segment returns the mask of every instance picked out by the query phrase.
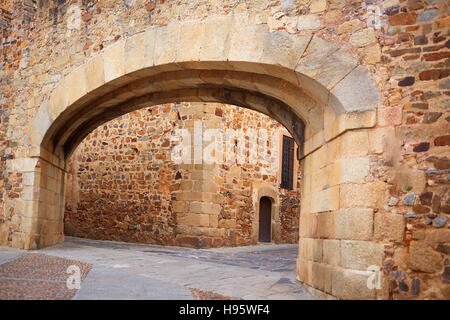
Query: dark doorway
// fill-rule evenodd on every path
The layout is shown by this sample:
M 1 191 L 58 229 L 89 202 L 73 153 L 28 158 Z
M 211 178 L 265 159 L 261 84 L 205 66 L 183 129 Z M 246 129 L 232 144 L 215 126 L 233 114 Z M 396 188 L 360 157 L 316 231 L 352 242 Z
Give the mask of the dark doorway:
M 259 213 L 259 241 L 262 242 L 270 242 L 271 240 L 271 212 L 272 202 L 270 198 L 266 197 L 262 197 L 260 200 Z

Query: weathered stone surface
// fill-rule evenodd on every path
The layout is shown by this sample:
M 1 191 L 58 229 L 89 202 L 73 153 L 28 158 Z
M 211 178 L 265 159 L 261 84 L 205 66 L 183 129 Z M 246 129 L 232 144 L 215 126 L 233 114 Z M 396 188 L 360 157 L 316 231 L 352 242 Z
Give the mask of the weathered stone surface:
M 420 143 L 413 148 L 413 151 L 416 152 L 425 152 L 429 150 L 430 145 L 431 144 L 427 142 L 424 142 Z
M 442 274 L 442 278 L 444 283 L 450 283 L 450 266 L 447 266 L 444 268 L 444 272 Z
M 308 45 L 311 38 L 310 36 L 304 36 L 300 37 L 279 31 L 270 33 L 266 41 L 263 51 L 261 62 L 266 63 L 270 63 L 287 67 L 294 68 Z M 288 52 L 288 54 L 282 54 Z
M 416 241 L 412 241 L 410 244 L 410 254 L 409 265 L 412 270 L 414 270 L 429 273 L 439 272 L 442 268 L 441 261 L 442 259 L 440 254 L 430 249 L 428 245 L 422 242 Z
M 367 28 L 353 33 L 350 37 L 350 43 L 355 46 L 358 47 L 364 47 L 376 41 L 376 38 L 375 33 L 373 28 Z
M 421 36 L 416 36 L 414 39 L 414 44 L 417 45 L 424 45 L 428 43 L 428 40 L 426 36 L 424 35 L 419 35 Z
M 334 224 L 335 226 L 335 237 L 338 239 L 365 240 L 371 240 L 373 233 L 374 228 L 373 221 L 373 209 L 364 209 L 350 208 L 348 209 L 341 209 L 334 214 L 335 220 Z
M 423 22 L 428 22 L 434 19 L 438 13 L 438 10 L 436 9 L 431 9 L 433 10 L 429 10 L 421 12 L 418 16 L 418 21 Z
M 125 72 L 130 73 L 142 69 L 144 66 L 144 61 L 145 39 L 145 34 L 143 33 L 130 38 L 125 42 L 125 58 L 124 56 Z
M 313 0 L 311 3 L 310 8 L 310 12 L 312 13 L 316 13 L 321 12 L 325 10 L 327 5 L 327 1 L 325 0 Z
M 390 17 L 389 20 L 389 24 L 392 25 L 410 25 L 415 23 L 417 18 L 415 13 L 413 12 L 409 12 L 407 13 L 400 13 Z
M 330 266 L 325 264 L 319 263 L 313 263 L 312 266 L 312 283 L 314 287 L 318 289 L 326 292 L 331 293 L 332 287 L 332 272 L 333 268 Z
M 373 265 L 377 266 L 381 266 L 384 254 L 384 249 L 383 245 L 367 241 L 341 240 L 341 263 L 343 267 L 353 269 L 362 270 L 366 271 L 369 266 Z
M 344 184 L 340 186 L 340 206 L 344 208 L 358 207 L 363 208 L 373 208 L 380 207 L 385 195 L 385 191 L 386 185 L 382 182 L 375 182 L 377 183 L 354 184 L 355 183 L 348 184 Z
M 368 134 L 374 133 L 370 130 L 369 133 L 365 130 L 351 130 L 353 131 L 348 131 L 343 134 L 340 138 L 339 145 L 340 149 L 339 151 L 343 158 L 362 158 L 366 156 L 369 152 L 369 138 Z
M 341 254 L 340 241 L 338 240 L 323 240 L 323 262 L 328 264 L 335 265 L 339 266 L 341 262 Z
M 267 30 L 265 25 L 249 26 L 243 26 L 236 23 L 233 29 L 233 33 L 230 46 L 229 59 L 231 61 L 257 61 L 261 58 L 265 43 L 267 35 Z M 247 50 L 242 50 L 244 46 Z M 249 38 L 253 38 L 250 42 Z
M 439 228 L 445 226 L 448 220 L 448 217 L 446 216 L 441 216 L 434 219 L 433 220 L 433 225 L 435 228 Z
M 450 146 L 450 135 L 446 135 L 444 136 L 438 137 L 434 139 L 434 145 L 437 146 Z
M 351 182 L 356 183 L 363 183 L 366 177 L 369 173 L 369 159 L 365 157 L 355 157 L 353 158 L 344 158 L 341 160 L 340 179 L 340 183 L 347 183 Z
M 319 191 L 312 194 L 311 203 L 311 209 L 310 209 L 312 213 L 329 211 L 333 211 L 339 209 L 339 189 L 338 185 L 333 187 L 328 188 Z
M 376 213 L 374 216 L 374 238 L 380 241 L 387 240 L 400 242 L 404 240 L 404 235 L 406 223 L 404 217 L 401 215 L 393 213 Z
M 419 199 L 422 205 L 431 205 L 433 194 L 432 192 L 425 192 L 421 194 L 420 193 Z
M 311 261 L 304 260 L 298 257 L 297 262 L 297 274 L 299 281 L 311 286 L 312 284 L 312 268 L 313 262 Z
M 440 112 L 427 112 L 424 116 L 422 123 L 428 124 L 436 122 L 442 115 L 442 113 Z
M 408 195 L 404 197 L 403 202 L 404 205 L 412 206 L 414 204 L 415 198 L 416 197 L 414 193 L 412 193 L 408 194 Z
M 301 259 L 307 260 L 311 261 L 322 262 L 323 250 L 322 240 L 318 239 L 306 238 L 302 238 L 299 243 L 299 255 Z
M 335 88 L 331 91 L 333 95 L 339 99 L 342 104 L 345 111 L 350 112 L 357 109 L 362 110 L 369 110 L 377 107 L 380 103 L 380 93 L 378 89 L 372 81 L 366 81 L 369 75 L 366 69 L 362 66 L 358 66 L 349 74 L 335 86 Z M 364 87 L 357 91 L 353 90 L 353 83 L 364 83 Z
M 420 291 L 420 279 L 413 279 L 411 283 L 411 295 L 414 297 L 419 295 Z
M 437 248 L 436 246 L 436 251 L 446 254 L 450 254 L 450 246 L 448 245 L 438 244 Z
M 390 205 L 391 207 L 396 205 L 399 201 L 399 199 L 394 197 L 391 197 L 388 203 L 389 207 Z
M 306 75 L 314 79 L 323 85 L 328 88 L 332 87 L 347 75 L 350 71 L 356 67 L 357 63 L 349 54 L 344 51 L 339 49 L 339 47 L 317 36 L 314 36 L 304 55 L 298 62 L 298 66 L 296 67 L 296 71 Z
M 367 288 L 367 280 L 369 276 L 369 273 L 339 268 L 334 268 L 332 276 L 332 291 L 333 295 L 337 296 L 343 299 L 375 299 L 375 292 Z
M 230 44 L 231 36 L 230 31 L 232 30 L 233 20 L 231 17 L 222 17 L 218 19 L 210 19 L 205 22 L 204 31 L 200 55 L 200 60 L 220 60 L 222 61 L 227 59 Z
M 442 81 L 439 84 L 439 88 L 442 89 L 449 89 L 450 87 L 450 79 L 446 79 Z
M 420 204 L 415 204 L 413 207 L 413 211 L 418 214 L 424 214 L 430 212 L 430 209 L 427 207 Z
M 104 75 L 105 83 L 116 79 L 124 75 L 125 71 L 124 58 L 124 42 L 119 43 L 110 47 L 105 51 L 103 55 Z
M 102 56 L 96 56 L 88 61 L 86 65 L 86 79 L 87 91 L 90 92 L 98 88 L 104 84 L 105 83 L 105 79 L 104 66 Z
M 361 28 L 362 24 L 360 20 L 356 19 L 355 19 L 348 21 L 341 24 L 337 27 L 337 30 L 338 34 L 346 33 L 348 32 L 352 32 L 356 31 Z
M 405 86 L 410 86 L 414 84 L 415 82 L 415 78 L 413 77 L 406 77 L 398 82 L 398 86 L 404 87 Z
M 312 30 L 320 28 L 321 25 L 319 17 L 316 15 L 303 15 L 298 17 L 297 29 L 300 31 L 305 30 Z
M 335 229 L 334 224 L 334 213 L 332 212 L 322 212 L 318 215 L 317 220 L 317 228 L 318 236 L 321 238 L 334 238 Z
M 179 36 L 180 28 L 179 24 L 173 24 L 161 27 L 156 30 L 156 36 L 154 54 L 154 61 L 155 65 L 162 65 L 176 61 L 177 47 L 177 41 Z M 207 50 L 207 48 L 204 49 Z
M 405 279 L 406 278 L 405 273 L 402 272 L 397 270 L 395 270 L 389 273 L 389 278 L 396 281 L 401 281 Z
M 377 44 L 373 45 L 364 49 L 364 53 L 365 57 L 364 58 L 367 63 L 371 64 L 375 64 L 380 62 L 381 60 L 381 49 L 379 45 Z
M 450 229 L 447 229 L 443 228 L 441 229 L 437 229 L 427 232 L 426 237 L 427 242 L 432 243 L 443 243 L 450 242 Z
M 180 47 L 184 49 L 177 50 L 177 61 L 181 62 L 186 61 L 195 61 L 199 60 L 201 46 L 204 26 L 203 24 L 185 24 L 180 30 Z

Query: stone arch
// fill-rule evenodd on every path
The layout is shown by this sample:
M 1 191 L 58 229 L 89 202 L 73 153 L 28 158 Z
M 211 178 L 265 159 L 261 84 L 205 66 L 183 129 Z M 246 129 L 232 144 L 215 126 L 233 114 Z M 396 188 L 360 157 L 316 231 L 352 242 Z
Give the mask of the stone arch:
M 202 22 L 173 23 L 163 27 L 154 27 L 110 46 L 65 76 L 51 93 L 50 99 L 38 109 L 30 136 L 33 151 L 30 156 L 38 155 L 40 146 L 53 153 L 59 147 L 66 146 L 66 152 L 71 149 L 66 140 L 85 135 L 86 131 L 101 123 L 99 118 L 116 116 L 146 105 L 185 99 L 193 101 L 219 101 L 256 109 L 277 119 L 291 131 L 300 144 L 324 128 L 329 139 L 347 129 L 342 116 L 349 113 L 373 111 L 380 102 L 379 92 L 368 72 L 356 59 L 336 45 L 317 36 L 306 35 L 301 36 L 279 31 L 270 33 L 266 25 L 253 25 L 243 16 L 212 18 Z M 294 128 L 288 122 L 295 116 L 306 125 L 305 137 L 298 133 L 304 128 Z M 324 127 L 325 118 L 334 125 Z M 96 117 L 98 123 L 88 122 Z
M 344 206 L 356 206 L 360 204 L 339 204 L 339 182 L 353 182 L 364 183 L 359 176 L 349 176 L 338 168 L 334 180 L 338 187 L 323 186 L 316 192 L 311 186 L 311 175 L 325 172 L 320 165 L 333 149 L 339 137 L 350 130 L 374 127 L 376 119 L 376 109 L 380 102 L 379 90 L 366 68 L 342 48 L 316 35 L 289 34 L 284 31 L 269 32 L 267 25 L 256 25 L 243 16 L 233 16 L 212 18 L 199 22 L 179 22 L 160 27 L 154 27 L 111 45 L 65 76 L 41 105 L 30 128 L 28 154 L 26 158 L 12 160 L 9 165 L 11 170 L 25 174 L 27 178 L 21 196 L 26 201 L 20 224 L 13 236 L 12 246 L 28 249 L 40 248 L 63 241 L 62 224 L 65 159 L 89 132 L 110 119 L 139 108 L 162 103 L 183 101 L 221 102 L 254 109 L 275 118 L 287 128 L 302 148 L 302 169 L 305 176 L 302 192 L 310 195 L 315 201 L 302 199 L 302 208 L 300 236 L 312 240 L 304 243 L 314 243 L 317 232 L 317 213 L 335 211 Z M 301 250 L 298 265 L 301 281 L 325 291 L 323 285 L 311 283 L 312 261 L 309 251 L 303 256 Z M 352 158 L 354 164 L 366 161 Z M 339 151 L 333 155 L 339 159 Z M 336 297 L 342 294 L 332 291 Z

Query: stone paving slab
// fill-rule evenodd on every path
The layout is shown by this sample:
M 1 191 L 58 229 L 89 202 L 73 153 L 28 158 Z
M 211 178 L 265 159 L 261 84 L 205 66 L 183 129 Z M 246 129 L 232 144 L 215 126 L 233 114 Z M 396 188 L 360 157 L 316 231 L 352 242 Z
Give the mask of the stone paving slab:
M 66 237 L 66 242 L 38 251 L 45 255 L 84 262 L 92 265 L 92 269 L 82 283 L 81 289 L 74 295 L 73 299 L 181 299 L 185 300 L 196 299 L 229 299 L 287 299 L 291 300 L 314 299 L 302 285 L 295 278 L 295 261 L 298 250 L 297 245 L 283 246 L 271 245 L 213 249 L 196 249 L 124 243 L 109 241 L 92 240 Z M 0 257 L 3 257 L 3 247 L 0 247 Z
M 70 242 L 91 246 L 115 249 L 135 250 L 151 254 L 162 254 L 170 256 L 195 259 L 201 261 L 217 263 L 234 266 L 246 267 L 252 269 L 257 269 L 280 272 L 295 270 L 296 266 L 296 259 L 298 251 L 298 245 L 265 245 L 225 248 L 203 249 L 196 249 L 176 247 L 172 246 L 170 247 L 149 245 L 133 244 L 126 244 L 119 242 L 110 241 L 90 240 L 78 238 L 70 238 Z M 269 256 L 266 252 L 270 252 Z
M 193 300 L 192 293 L 186 287 L 159 280 L 146 277 L 127 272 L 123 272 L 117 269 L 106 268 L 101 266 L 99 267 L 94 267 L 89 274 L 86 280 L 76 294 L 73 300 L 95 300 L 99 299 L 116 300 Z

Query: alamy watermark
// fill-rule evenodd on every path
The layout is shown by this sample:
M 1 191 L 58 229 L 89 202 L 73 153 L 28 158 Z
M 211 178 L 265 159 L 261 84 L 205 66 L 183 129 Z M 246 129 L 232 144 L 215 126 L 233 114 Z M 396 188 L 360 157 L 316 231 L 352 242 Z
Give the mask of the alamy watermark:
M 66 281 L 66 285 L 69 290 L 77 289 L 78 291 L 81 287 L 81 271 L 79 266 L 75 265 L 71 265 L 67 268 L 66 273 L 70 274 Z
M 193 129 L 176 129 L 172 132 L 171 139 L 174 144 L 171 154 L 171 160 L 177 164 L 249 164 L 261 166 L 262 174 L 274 174 L 278 171 L 279 163 L 279 130 L 253 129 L 203 129 L 201 119 L 194 122 Z
M 72 30 L 76 30 L 80 29 L 81 26 L 82 12 L 78 5 L 76 4 L 72 4 L 67 10 L 67 22 L 68 36 L 70 36 Z
M 372 265 L 367 268 L 368 278 L 366 284 L 367 284 L 367 288 L 371 290 L 375 289 L 377 290 L 381 289 L 381 281 L 380 270 L 381 270 L 379 266 Z

